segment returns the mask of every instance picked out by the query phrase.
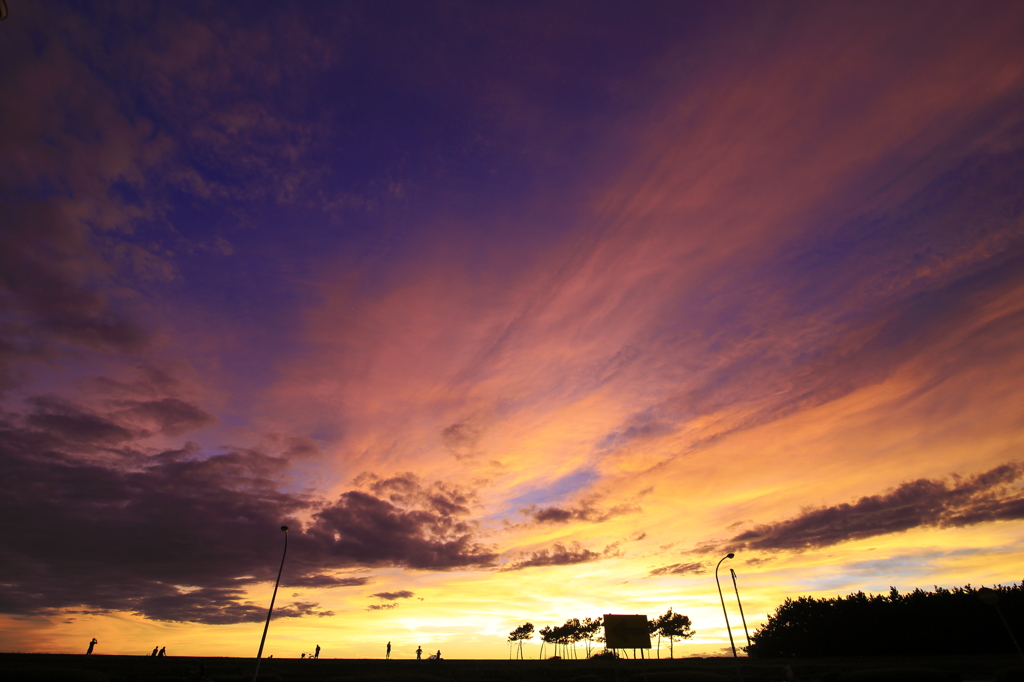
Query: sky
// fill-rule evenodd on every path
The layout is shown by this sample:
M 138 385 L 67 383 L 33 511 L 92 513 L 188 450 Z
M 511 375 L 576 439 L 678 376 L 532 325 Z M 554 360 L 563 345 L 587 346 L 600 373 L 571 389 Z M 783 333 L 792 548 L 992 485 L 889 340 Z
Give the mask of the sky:
M 752 633 L 786 597 L 1017 583 L 1024 577 L 1024 32 L 1024 6 L 1016 2 L 75 2 L 10 0 L 0 30 L 0 480 L 0 651 L 81 653 L 95 636 L 98 653 L 255 656 L 287 534 L 287 555 L 264 655 L 370 658 L 438 650 L 447 658 L 507 658 L 509 631 L 609 613 L 689 615 L 696 633 L 675 655 L 725 655 L 730 645 L 714 573 L 717 565 L 736 642 L 745 643 L 735 589 Z

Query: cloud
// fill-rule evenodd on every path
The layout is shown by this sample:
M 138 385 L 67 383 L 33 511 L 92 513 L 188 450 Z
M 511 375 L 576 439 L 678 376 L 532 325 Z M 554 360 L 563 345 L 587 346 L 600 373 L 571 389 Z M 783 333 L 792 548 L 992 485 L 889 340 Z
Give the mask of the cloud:
M 33 397 L 27 401 L 36 408 L 26 419 L 27 424 L 54 437 L 82 445 L 109 446 L 119 444 L 132 439 L 136 436 L 135 432 L 109 419 L 87 411 L 80 407 L 54 397 Z
M 604 557 L 604 553 L 595 552 L 585 548 L 578 542 L 574 542 L 568 547 L 562 543 L 555 542 L 550 549 L 546 548 L 532 552 L 503 566 L 501 570 L 506 571 L 519 570 L 532 567 L 545 566 L 569 565 L 594 561 Z
M 138 421 L 149 426 L 165 436 L 176 436 L 214 424 L 218 421 L 214 416 L 196 406 L 176 398 L 164 398 L 157 400 L 131 402 L 127 401 L 122 403 L 123 409 L 117 413 L 119 417 Z
M 631 417 L 628 423 L 619 430 L 608 434 L 597 443 L 597 450 L 602 451 L 607 451 L 644 441 L 675 433 L 679 429 L 676 424 L 659 420 L 653 417 L 650 411 Z
M 354 484 L 367 487 L 375 496 L 384 497 L 397 504 L 423 506 L 445 516 L 458 516 L 470 514 L 470 506 L 475 500 L 474 493 L 436 481 L 428 485 L 424 484 L 418 476 L 411 472 L 405 472 L 384 478 L 372 473 L 363 473 L 355 479 Z
M 416 596 L 413 592 L 406 590 L 400 590 L 402 591 L 376 593 L 370 596 L 387 601 L 394 601 L 400 599 L 408 599 Z
M 151 595 L 138 600 L 136 613 L 155 620 L 212 624 L 216 625 L 264 621 L 267 614 L 267 605 L 241 601 L 244 593 L 240 589 L 224 588 L 204 588 L 192 591 Z M 334 611 L 318 609 L 318 603 L 293 602 L 274 606 L 274 618 L 296 618 L 306 616 L 334 616 Z
M 139 220 L 152 220 L 159 209 L 144 190 L 146 172 L 161 164 L 167 142 L 144 117 L 135 118 L 118 109 L 110 83 L 97 76 L 72 46 L 82 35 L 66 23 L 66 11 L 54 14 L 28 9 L 20 26 L 5 34 L 13 49 L 0 86 L 20 92 L 19 99 L 0 102 L 0 114 L 10 134 L 0 167 L 0 182 L 6 190 L 0 198 L 4 224 L 0 243 L 0 392 L 27 380 L 33 364 L 90 354 L 138 353 L 148 347 L 150 336 L 133 313 L 133 302 L 137 282 L 116 281 L 120 269 L 116 252 L 139 259 L 144 252 L 151 268 L 162 268 L 159 257 L 138 246 L 127 247 L 127 234 Z M 131 189 L 138 198 L 131 202 L 111 189 L 116 185 Z M 39 36 L 50 34 L 50 38 L 30 47 Z M 61 31 L 61 40 L 52 35 L 53 30 Z
M 389 610 L 393 609 L 398 608 L 399 604 L 395 603 L 389 603 L 385 604 L 374 604 L 367 606 L 366 610 L 370 611 Z
M 642 509 L 636 505 L 628 503 L 619 504 L 604 510 L 597 509 L 592 502 L 586 501 L 575 507 L 567 507 L 552 506 L 540 508 L 532 507 L 523 509 L 519 512 L 529 516 L 539 523 L 567 523 L 573 521 L 600 523 L 619 516 L 641 513 Z
M 306 533 L 309 537 L 315 538 L 325 555 L 343 564 L 370 566 L 399 565 L 411 568 L 441 570 L 462 567 L 479 567 L 491 565 L 497 555 L 493 551 L 474 541 L 472 525 L 461 518 L 461 508 L 430 496 L 427 507 L 404 508 L 362 491 L 350 491 L 340 495 L 335 502 L 319 509 Z
M 700 562 L 693 562 L 689 563 L 678 563 L 657 568 L 650 571 L 649 577 L 663 575 L 699 575 L 706 572 L 706 566 Z
M 274 580 L 282 539 L 277 527 L 289 524 L 289 551 L 282 582 L 287 586 L 321 588 L 367 585 L 369 577 L 337 575 L 337 569 L 384 566 L 439 570 L 491 566 L 497 554 L 475 540 L 475 525 L 466 518 L 466 497 L 441 484 L 421 485 L 413 475 L 397 478 L 368 477 L 380 491 L 402 490 L 403 506 L 356 489 L 329 501 L 285 489 L 289 484 L 289 439 L 282 439 L 282 456 L 239 447 L 210 455 L 193 446 L 151 453 L 138 445 L 131 430 L 73 404 L 49 398 L 30 399 L 30 413 L 0 421 L 0 515 L 17 520 L 0 550 L 5 572 L 0 591 L 0 612 L 22 614 L 52 613 L 61 610 L 128 611 L 156 619 L 212 623 L 255 622 L 264 606 L 248 604 L 243 595 L 256 583 Z M 281 616 L 327 615 L 313 605 L 282 605 Z M 97 460 L 94 452 L 117 455 Z
M 281 583 L 283 586 L 294 587 L 321 588 L 362 586 L 371 582 L 371 577 L 346 577 L 323 574 L 312 574 L 303 576 L 289 577 L 283 577 Z
M 216 418 L 198 406 L 176 398 L 167 397 L 147 401 L 119 400 L 114 402 L 118 409 L 101 412 L 55 396 L 34 396 L 25 400 L 33 409 L 25 418 L 25 423 L 52 438 L 57 439 L 82 451 L 90 449 L 110 449 L 156 434 L 178 436 L 216 423 Z
M 451 424 L 442 431 L 441 436 L 442 442 L 448 451 L 458 460 L 470 458 L 477 454 L 477 446 L 481 437 L 481 429 L 473 424 L 464 421 Z
M 957 527 L 992 521 L 1024 519 L 1024 491 L 1014 484 L 1024 473 L 1024 464 L 1015 462 L 1001 465 L 988 471 L 966 479 L 954 474 L 950 482 L 923 478 L 907 482 L 882 494 L 862 497 L 856 502 L 806 509 L 798 516 L 775 523 L 759 525 L 732 538 L 727 545 L 730 549 L 747 549 L 771 551 L 798 551 L 832 545 L 847 541 L 906 531 L 918 527 Z

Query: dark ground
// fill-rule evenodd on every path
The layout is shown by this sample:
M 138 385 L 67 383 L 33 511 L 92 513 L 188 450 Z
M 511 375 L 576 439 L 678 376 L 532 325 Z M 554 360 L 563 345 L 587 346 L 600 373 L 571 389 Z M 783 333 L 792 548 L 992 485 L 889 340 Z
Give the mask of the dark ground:
M 741 659 L 739 669 L 732 658 L 691 658 L 671 660 L 516 661 L 498 660 L 392 661 L 357 659 L 322 659 L 318 661 L 294 659 L 263 660 L 259 680 L 290 682 L 360 682 L 364 681 L 431 682 L 740 682 L 741 671 L 743 682 L 787 682 L 784 666 L 788 663 L 794 674 L 793 682 L 1024 682 L 1024 669 L 1018 656 L 903 657 L 891 658 L 759 660 Z M 0 679 L 4 682 L 129 682 L 140 681 L 247 682 L 252 679 L 255 659 L 82 655 L 30 654 L 0 654 Z

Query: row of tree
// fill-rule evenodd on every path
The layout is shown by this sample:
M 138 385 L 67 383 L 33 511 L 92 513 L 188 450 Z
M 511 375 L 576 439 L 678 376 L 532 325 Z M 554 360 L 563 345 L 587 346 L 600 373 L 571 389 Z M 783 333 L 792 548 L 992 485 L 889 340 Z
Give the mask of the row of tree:
M 810 597 L 788 598 L 751 637 L 754 652 L 760 657 L 806 657 L 917 654 L 982 654 L 1011 653 L 1015 651 L 1014 638 L 1024 642 L 1024 582 L 1019 585 L 978 590 L 968 586 L 949 589 L 937 587 L 932 593 L 917 589 L 904 595 L 892 587 L 888 595 L 857 593 L 843 597 L 815 599 Z
M 688 616 L 682 614 L 674 613 L 671 606 L 666 613 L 648 622 L 648 627 L 652 637 L 657 636 L 658 640 L 657 651 L 660 659 L 660 646 L 662 637 L 667 638 L 670 644 L 670 658 L 674 658 L 674 641 L 693 638 L 695 632 L 692 627 L 692 622 Z
M 605 637 L 598 635 L 603 625 L 603 617 L 593 618 L 572 618 L 558 626 L 545 626 L 537 632 L 541 639 L 540 659 L 544 657 L 546 646 L 551 645 L 553 649 L 552 656 L 560 656 L 564 658 L 578 658 L 578 650 L 576 646 L 579 642 L 585 642 L 585 658 L 591 657 L 595 643 L 605 643 Z M 649 633 L 658 640 L 657 651 L 660 659 L 660 647 L 662 638 L 668 639 L 670 646 L 670 656 L 674 658 L 674 641 L 692 638 L 695 634 L 689 616 L 676 613 L 670 607 L 666 613 L 648 621 Z M 532 623 L 527 622 L 510 632 L 508 638 L 510 646 L 510 657 L 523 658 L 523 642 L 532 639 L 535 629 Z

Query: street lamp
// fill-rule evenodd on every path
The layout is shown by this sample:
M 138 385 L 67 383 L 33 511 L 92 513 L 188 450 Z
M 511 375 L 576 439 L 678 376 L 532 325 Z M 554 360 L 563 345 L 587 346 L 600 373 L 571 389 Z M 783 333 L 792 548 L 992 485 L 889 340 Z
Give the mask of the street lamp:
M 735 555 L 731 552 L 721 559 L 716 566 L 715 573 L 716 584 L 719 592 L 726 623 L 734 658 L 738 658 L 731 630 L 729 623 L 726 609 L 718 575 L 718 571 L 721 564 L 725 559 L 732 559 Z
M 281 530 L 285 536 L 284 550 L 270 605 L 266 622 L 257 656 L 256 667 L 253 678 L 253 682 L 256 682 L 260 665 L 260 662 L 265 641 L 280 580 L 288 545 L 288 526 L 281 526 Z
M 730 567 L 730 571 L 739 608 L 746 638 L 748 646 L 747 649 L 748 656 L 750 655 L 751 645 L 749 634 L 745 620 L 745 616 L 742 607 L 738 591 L 736 572 Z
M 991 588 L 983 587 L 978 590 L 978 596 L 981 601 L 994 607 L 1004 625 L 1020 656 L 1024 661 L 1024 655 L 1013 633 L 1001 611 L 998 604 L 999 600 L 999 592 Z

